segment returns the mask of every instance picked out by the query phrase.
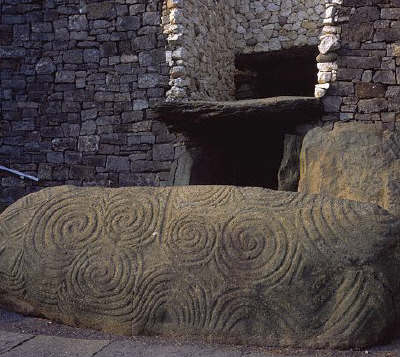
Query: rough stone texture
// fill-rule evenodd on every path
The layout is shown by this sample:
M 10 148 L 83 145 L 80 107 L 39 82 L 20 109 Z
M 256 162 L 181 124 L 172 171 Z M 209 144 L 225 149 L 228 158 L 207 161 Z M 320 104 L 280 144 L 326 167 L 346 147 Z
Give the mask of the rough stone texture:
M 397 124 L 395 131 L 385 130 L 380 124 L 344 123 L 336 123 L 333 130 L 318 128 L 312 130 L 305 136 L 301 154 L 301 174 L 299 186 L 299 191 L 306 193 L 319 193 L 352 200 L 375 203 L 385 208 L 395 215 L 400 216 L 400 128 Z
M 235 82 L 235 55 L 288 50 L 305 45 L 319 45 L 317 88 L 314 95 L 323 97 L 324 121 L 346 121 L 381 122 L 392 130 L 400 116 L 400 34 L 398 16 L 400 4 L 397 0 L 376 1 L 266 0 L 193 0 L 145 1 L 119 0 L 105 1 L 63 0 L 39 2 L 35 0 L 3 0 L 0 5 L 2 20 L 0 27 L 1 112 L 0 127 L 0 160 L 2 164 L 41 178 L 39 185 L 0 173 L 0 203 L 8 204 L 25 194 L 46 186 L 65 184 L 115 186 L 128 185 L 167 185 L 171 162 L 181 154 L 185 137 L 175 145 L 171 144 L 176 137 L 170 134 L 153 109 L 163 100 L 233 100 Z M 161 156 L 154 145 L 170 145 Z M 288 74 L 298 67 L 288 65 Z
M 284 148 L 282 160 L 280 168 L 278 174 L 278 189 L 281 191 L 292 191 L 296 192 L 298 189 L 298 184 L 300 177 L 300 155 L 302 144 L 303 137 L 299 135 L 287 134 L 284 137 Z
M 252 53 L 273 51 L 309 45 L 316 45 L 320 42 L 318 38 L 322 26 L 325 8 L 325 1 L 319 0 L 284 1 L 256 0 L 232 0 L 226 1 L 204 0 L 186 0 L 184 1 L 167 1 L 163 21 L 164 32 L 167 36 L 168 46 L 167 56 L 170 67 L 170 82 L 171 88 L 167 94 L 167 100 L 231 100 L 234 96 L 235 54 L 240 53 Z
M 23 1 L 5 0 L 0 2 L 1 21 L 0 32 L 1 111 L 0 124 L 0 164 L 39 177 L 40 181 L 36 183 L 0 172 L 0 204 L 9 204 L 26 194 L 47 186 L 67 184 L 85 185 L 120 186 L 126 184 L 126 176 L 130 176 L 132 185 L 144 180 L 150 185 L 164 185 L 168 180 L 170 162 L 165 161 L 161 163 L 153 159 L 153 146 L 156 142 L 168 145 L 173 149 L 174 135 L 169 134 L 164 124 L 157 121 L 158 116 L 154 111 L 155 104 L 164 100 L 168 85 L 169 69 L 165 59 L 165 37 L 159 24 L 162 14 L 162 2 L 155 0 L 141 1 L 121 0 L 97 1 L 75 0 Z M 123 165 L 106 165 L 117 156 Z M 142 169 L 146 165 L 157 167 L 150 173 Z M 140 166 L 135 164 L 138 157 L 146 163 Z M 137 141 L 130 140 L 134 134 Z
M 169 123 L 173 130 L 188 133 L 195 136 L 212 129 L 213 126 L 228 126 L 230 121 L 240 122 L 243 127 L 249 125 L 249 119 L 254 124 L 268 121 L 271 126 L 293 127 L 300 123 L 317 121 L 321 113 L 320 99 L 311 97 L 274 97 L 270 98 L 248 100 L 244 100 L 225 102 L 202 102 L 198 101 L 184 102 L 168 102 L 158 105 L 157 108 L 164 120 Z
M 254 188 L 237 188 L 229 186 L 194 186 L 170 188 L 135 188 L 115 189 L 62 186 L 26 196 L 8 208 L 0 217 L 0 282 L 2 303 L 27 314 L 38 314 L 73 325 L 86 326 L 121 334 L 147 334 L 200 335 L 212 340 L 268 345 L 350 348 L 371 345 L 388 337 L 395 317 L 390 279 L 394 273 L 390 267 L 383 268 L 396 243 L 400 229 L 400 221 L 375 205 L 298 193 L 287 193 Z
M 398 67 L 400 66 L 398 44 L 400 40 L 399 22 L 397 17 L 400 7 L 400 3 L 396 0 L 385 1 L 328 1 L 327 3 L 319 50 L 324 54 L 327 50 L 328 57 L 319 56 L 317 59 L 319 72 L 315 95 L 323 98 L 324 107 L 326 114 L 323 118 L 324 121 L 356 121 L 371 122 L 382 121 L 389 127 L 393 129 L 396 115 L 400 110 L 400 104 L 393 93 L 399 90 Z M 328 42 L 334 44 L 329 48 L 323 45 Z
M 235 70 L 234 59 L 235 39 L 231 24 L 233 7 L 230 1 L 201 0 L 186 0 L 184 1 L 168 1 L 163 19 L 164 32 L 167 36 L 167 57 L 170 68 L 170 83 L 171 88 L 167 93 L 167 99 L 174 100 L 188 99 L 193 100 L 229 100 L 234 98 L 234 74 Z
M 9 351 L 23 343 L 33 338 L 34 337 L 33 335 L 25 334 L 20 334 L 10 333 L 5 331 L 1 331 L 0 336 L 0 353 L 3 354 Z
M 309 45 L 315 45 L 319 43 L 319 39 L 325 7 L 326 1 L 319 0 L 278 1 L 262 0 L 238 0 L 233 2 L 235 12 L 232 22 L 236 45 L 240 52 L 246 53 L 271 51 Z

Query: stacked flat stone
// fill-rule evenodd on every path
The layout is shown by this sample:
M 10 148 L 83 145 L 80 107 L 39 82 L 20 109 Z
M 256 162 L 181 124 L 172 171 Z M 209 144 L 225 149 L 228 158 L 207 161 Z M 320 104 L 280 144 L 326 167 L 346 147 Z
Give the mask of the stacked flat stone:
M 170 69 L 170 89 L 167 93 L 167 100 L 230 100 L 234 99 L 235 54 L 240 53 L 252 53 L 273 51 L 308 45 L 316 45 L 320 42 L 319 38 L 325 6 L 325 0 L 275 1 L 241 0 L 217 1 L 213 0 L 167 0 L 165 8 L 163 24 L 168 44 L 167 56 Z
M 167 51 L 167 60 L 170 67 L 170 89 L 167 93 L 167 99 L 172 100 L 188 99 L 193 100 L 229 100 L 234 99 L 234 75 L 235 71 L 234 60 L 234 38 L 231 28 L 231 23 L 233 16 L 233 8 L 229 1 L 201 0 L 169 0 L 166 4 L 163 20 L 164 32 L 167 37 L 168 46 Z
M 155 121 L 158 117 L 154 110 L 155 104 L 164 100 L 170 71 L 165 60 L 165 41 L 160 24 L 162 7 L 158 0 L 138 1 L 126 0 L 110 1 L 85 1 L 75 0 L 63 1 L 5 0 L 0 3 L 2 22 L 0 26 L 1 107 L 2 117 L 0 121 L 0 164 L 40 177 L 39 186 L 6 174 L 0 177 L 0 201 L 9 204 L 17 198 L 41 187 L 64 184 L 118 186 L 135 185 L 156 185 L 165 184 L 169 175 L 170 164 L 174 157 L 174 149 L 171 143 L 174 138 L 162 123 Z
M 320 72 L 319 77 L 320 83 L 315 92 L 319 96 L 326 94 L 323 101 L 326 114 L 322 120 L 329 121 L 341 120 L 346 121 L 381 122 L 386 128 L 395 129 L 394 122 L 400 119 L 399 111 L 400 107 L 399 97 L 400 91 L 400 2 L 396 0 L 384 0 L 372 2 L 344 0 L 334 2 L 332 14 L 327 20 L 333 23 L 324 29 L 326 37 L 340 34 L 341 49 L 334 48 L 327 52 L 326 63 L 319 63 Z M 325 59 L 325 55 L 321 51 L 320 59 Z M 333 75 L 329 81 L 329 72 Z
M 318 45 L 321 26 L 321 21 L 325 8 L 325 0 L 301 0 L 297 1 L 289 0 L 256 0 L 237 0 L 235 4 L 235 16 L 233 20 L 233 28 L 235 35 L 235 41 L 238 51 L 246 53 L 272 51 L 308 45 Z
M 318 48 L 320 52 L 319 56 L 317 57 L 318 77 L 318 83 L 315 88 L 315 96 L 319 98 L 323 97 L 327 92 L 330 86 L 330 83 L 335 82 L 337 78 L 337 72 L 338 66 L 336 61 L 337 59 L 337 52 L 340 48 L 340 32 L 341 34 L 340 22 L 348 20 L 348 16 L 344 18 L 339 16 L 338 12 L 341 1 L 336 1 L 335 3 L 331 2 L 327 2 L 326 5 L 325 15 L 323 21 L 322 33 L 320 37 L 320 42 Z

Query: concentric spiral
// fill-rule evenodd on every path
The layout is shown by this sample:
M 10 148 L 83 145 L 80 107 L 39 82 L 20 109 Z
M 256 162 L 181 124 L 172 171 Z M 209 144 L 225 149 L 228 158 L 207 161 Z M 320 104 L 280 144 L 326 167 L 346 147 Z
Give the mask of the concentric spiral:
M 178 218 L 172 221 L 169 226 L 166 235 L 166 239 L 163 245 L 164 246 L 169 257 L 174 262 L 186 265 L 192 265 L 203 264 L 207 262 L 212 258 L 217 238 L 217 229 L 210 220 L 203 216 L 192 215 L 188 214 Z
M 94 206 L 86 204 L 94 199 L 85 195 L 74 194 L 61 195 L 45 203 L 36 213 L 32 219 L 30 227 L 26 234 L 25 245 L 25 251 L 36 256 L 35 258 L 42 257 L 50 266 L 53 261 L 55 266 L 59 267 L 63 265 L 62 261 L 68 262 L 85 247 L 92 242 L 97 240 L 101 231 L 99 220 L 99 214 Z
M 75 259 L 66 276 L 65 287 L 63 293 L 64 296 L 60 297 L 61 301 L 68 301 L 80 310 L 107 316 L 118 316 L 124 321 L 130 321 L 132 310 L 132 296 L 135 282 L 142 273 L 142 264 L 140 256 L 128 256 L 127 252 L 121 251 L 113 251 L 109 249 L 100 248 L 85 251 Z
M 295 253 L 295 242 L 291 242 L 287 239 L 284 228 L 278 220 L 271 215 L 260 217 L 260 212 L 247 212 L 239 215 L 231 219 L 225 226 L 217 255 L 217 263 L 219 268 L 224 275 L 229 278 L 247 281 L 254 283 L 267 281 L 272 285 L 284 277 L 290 270 L 292 263 L 292 259 Z
M 124 245 L 133 247 L 147 245 L 154 241 L 158 234 L 160 218 L 160 204 L 156 197 L 141 193 L 135 194 L 118 193 L 110 198 L 110 202 L 107 207 L 107 213 L 105 219 L 105 227 L 109 238 Z

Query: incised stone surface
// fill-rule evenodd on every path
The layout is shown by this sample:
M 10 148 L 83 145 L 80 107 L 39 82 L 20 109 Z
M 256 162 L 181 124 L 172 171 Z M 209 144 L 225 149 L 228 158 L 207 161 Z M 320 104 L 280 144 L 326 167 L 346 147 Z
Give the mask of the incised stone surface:
M 400 136 L 399 125 L 394 131 L 386 130 L 380 125 L 356 123 L 335 124 L 333 131 L 327 128 L 316 128 L 308 132 L 303 141 L 300 163 L 301 170 L 299 186 L 299 191 L 306 193 L 321 193 L 336 197 L 377 204 L 398 216 L 400 215 Z
M 399 234 L 400 222 L 384 210 L 374 205 L 311 195 L 279 192 L 258 188 L 239 188 L 227 186 L 196 186 L 165 188 L 127 188 L 115 189 L 62 186 L 41 191 L 25 197 L 6 209 L 0 216 L 0 284 L 2 304 L 24 313 L 42 316 L 76 326 L 84 326 L 119 334 L 132 335 L 140 334 L 195 335 L 215 341 L 270 345 L 349 348 L 366 346 L 382 341 L 391 329 L 395 316 L 389 277 L 394 273 L 384 265 Z

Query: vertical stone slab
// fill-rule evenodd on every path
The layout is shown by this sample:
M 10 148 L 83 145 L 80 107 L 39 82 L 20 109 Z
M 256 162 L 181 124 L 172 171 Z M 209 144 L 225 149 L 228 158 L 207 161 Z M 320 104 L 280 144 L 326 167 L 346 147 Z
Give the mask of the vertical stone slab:
M 318 194 L 326 194 L 330 196 L 377 204 L 386 209 L 396 216 L 400 216 L 400 133 L 398 129 L 394 131 L 386 130 L 380 124 L 346 123 L 337 123 L 332 130 L 321 128 L 312 129 L 304 138 L 300 161 L 301 171 L 299 186 L 299 192 Z

